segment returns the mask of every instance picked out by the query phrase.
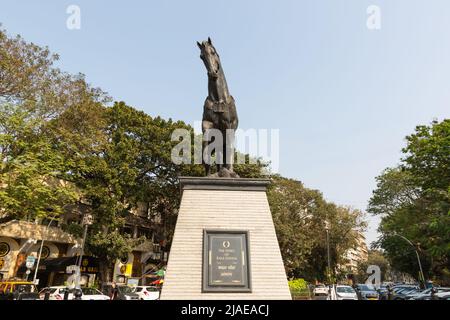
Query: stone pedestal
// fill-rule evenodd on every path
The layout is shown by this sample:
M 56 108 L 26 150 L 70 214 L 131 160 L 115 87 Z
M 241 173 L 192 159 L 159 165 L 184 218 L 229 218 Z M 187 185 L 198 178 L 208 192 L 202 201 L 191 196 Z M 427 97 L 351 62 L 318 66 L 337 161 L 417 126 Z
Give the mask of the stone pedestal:
M 198 178 L 180 177 L 182 198 L 174 236 L 170 252 L 165 280 L 160 299 L 258 299 L 291 299 L 281 255 L 265 190 L 270 180 L 262 179 Z

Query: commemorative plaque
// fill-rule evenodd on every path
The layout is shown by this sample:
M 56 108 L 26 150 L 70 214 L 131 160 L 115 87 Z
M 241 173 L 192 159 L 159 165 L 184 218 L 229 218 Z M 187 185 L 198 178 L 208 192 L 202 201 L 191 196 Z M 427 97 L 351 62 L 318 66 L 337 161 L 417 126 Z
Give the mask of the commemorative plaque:
M 204 230 L 203 275 L 203 292 L 251 292 L 248 232 L 244 231 L 210 230 Z

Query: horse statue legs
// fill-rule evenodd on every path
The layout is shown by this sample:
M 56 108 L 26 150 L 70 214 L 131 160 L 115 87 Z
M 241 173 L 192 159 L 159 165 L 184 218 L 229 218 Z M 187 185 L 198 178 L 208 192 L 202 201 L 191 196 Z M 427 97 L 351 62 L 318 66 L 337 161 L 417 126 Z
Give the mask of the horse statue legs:
M 222 142 L 221 146 L 215 145 L 216 149 L 212 150 L 212 146 L 209 141 L 211 137 L 207 130 L 215 129 L 212 122 L 204 120 L 202 124 L 203 137 L 206 137 L 202 143 L 202 160 L 205 170 L 206 176 L 215 177 L 219 177 L 238 178 L 239 176 L 233 171 L 234 153 L 234 129 L 215 131 L 215 133 L 220 133 L 222 137 Z M 211 156 L 215 153 L 217 170 L 216 174 L 211 174 Z

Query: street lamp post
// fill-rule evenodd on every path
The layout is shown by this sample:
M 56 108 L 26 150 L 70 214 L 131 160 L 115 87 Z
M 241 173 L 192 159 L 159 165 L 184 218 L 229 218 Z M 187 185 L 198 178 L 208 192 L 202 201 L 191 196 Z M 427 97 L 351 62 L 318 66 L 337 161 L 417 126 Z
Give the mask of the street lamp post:
M 328 269 L 328 279 L 330 285 L 331 283 L 331 267 L 330 250 L 330 246 L 329 235 L 330 225 L 328 221 L 325 221 L 326 238 L 327 244 L 327 251 Z
M 425 280 L 422 267 L 421 261 L 417 250 L 414 244 L 408 239 L 402 235 L 398 234 L 399 233 L 395 233 L 393 234 L 403 239 L 410 244 L 413 248 L 416 254 L 417 259 L 420 271 L 420 275 L 422 280 L 423 286 L 425 289 L 426 287 Z
M 37 260 L 34 274 L 33 278 L 33 282 L 34 284 L 36 283 L 37 275 L 38 270 L 41 258 L 41 256 L 45 239 L 45 236 L 43 236 L 40 247 L 38 255 L 38 259 Z M 51 224 L 55 218 L 56 217 L 52 217 L 50 221 L 47 226 L 46 231 L 46 235 L 48 235 L 48 230 Z
M 82 260 L 84 253 L 85 243 L 87 234 L 88 226 L 93 224 L 93 219 L 92 215 L 88 214 L 87 214 L 83 216 L 82 224 L 84 225 L 84 230 L 82 242 L 81 252 L 79 257 L 78 266 L 78 276 L 76 280 L 77 285 L 75 286 L 78 288 L 80 287 L 81 273 L 81 266 Z

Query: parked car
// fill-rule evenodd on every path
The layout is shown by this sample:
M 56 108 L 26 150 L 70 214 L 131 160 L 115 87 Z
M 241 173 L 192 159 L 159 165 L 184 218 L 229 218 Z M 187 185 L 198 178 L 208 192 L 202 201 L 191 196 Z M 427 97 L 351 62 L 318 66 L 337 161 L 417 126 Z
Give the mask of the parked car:
M 345 285 L 337 285 L 336 288 L 336 299 L 339 300 L 358 300 L 358 297 L 356 292 L 351 286 Z
M 450 300 L 450 292 L 440 292 L 435 295 L 437 296 L 439 300 Z
M 420 293 L 419 295 L 411 297 L 410 300 L 431 300 L 431 292 L 432 288 L 429 288 Z M 450 294 L 450 288 L 448 287 L 435 287 L 433 288 L 437 291 L 436 296 L 441 299 L 441 295 L 444 296 L 447 294 Z
M 416 294 L 420 292 L 420 289 L 416 287 L 412 287 L 414 288 L 407 288 L 400 290 L 394 294 L 393 299 L 394 300 L 409 300 L 410 295 Z
M 40 299 L 43 300 L 45 299 L 45 295 L 48 290 L 49 292 L 49 300 L 64 300 L 64 296 L 67 291 L 68 293 L 68 300 L 72 300 L 73 298 L 74 289 L 66 287 L 67 286 L 52 286 L 50 287 L 46 287 L 42 289 L 39 293 Z
M 100 291 L 94 288 L 83 288 L 81 289 L 82 293 L 81 300 L 110 300 L 110 297 L 104 294 Z
M 13 280 L 9 281 L 5 281 L 0 283 L 0 300 L 39 300 L 39 295 L 36 287 L 34 283 L 26 281 L 20 280 Z
M 405 285 L 401 284 L 403 285 L 397 285 L 393 287 L 392 288 L 394 294 L 399 293 L 406 290 L 410 290 L 414 288 L 418 288 L 418 286 L 414 285 Z
M 118 293 L 116 298 L 114 299 L 117 300 L 139 300 L 139 296 L 137 293 L 133 292 L 133 288 L 129 286 L 121 284 L 117 284 Z M 104 284 L 103 286 L 102 284 L 101 292 L 109 297 L 113 296 L 112 295 L 112 284 Z
M 160 292 L 158 288 L 154 286 L 137 286 L 134 288 L 134 292 L 138 295 L 140 300 L 158 300 L 160 295 Z
M 374 287 L 366 284 L 357 284 L 356 286 L 356 290 L 359 300 L 378 300 L 379 298 L 379 294 Z
M 395 300 L 396 295 L 400 295 L 401 297 L 401 294 L 414 289 L 415 288 L 419 289 L 419 287 L 414 285 L 406 284 L 397 284 L 393 286 L 391 286 L 391 299 Z
M 313 294 L 316 296 L 324 296 L 328 295 L 329 287 L 322 284 L 318 284 L 320 285 L 316 285 L 313 290 Z

